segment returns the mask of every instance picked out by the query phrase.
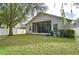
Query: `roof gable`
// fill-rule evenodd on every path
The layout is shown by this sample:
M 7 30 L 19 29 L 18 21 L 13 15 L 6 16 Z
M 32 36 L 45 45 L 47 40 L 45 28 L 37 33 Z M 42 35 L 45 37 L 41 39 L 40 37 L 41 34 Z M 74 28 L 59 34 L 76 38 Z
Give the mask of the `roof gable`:
M 31 19 L 26 25 L 34 19 L 40 15 L 44 15 L 43 16 L 45 15 L 57 18 L 61 19 L 60 18 L 62 17 L 58 16 L 45 13 L 39 13 Z M 73 21 L 70 19 L 69 19 L 65 18 L 69 21 Z

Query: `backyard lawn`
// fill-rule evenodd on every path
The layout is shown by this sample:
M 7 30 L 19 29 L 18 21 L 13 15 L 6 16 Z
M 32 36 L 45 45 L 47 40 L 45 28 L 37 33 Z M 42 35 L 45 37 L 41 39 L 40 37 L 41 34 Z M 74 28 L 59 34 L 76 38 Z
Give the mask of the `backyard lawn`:
M 78 39 L 74 40 L 76 39 L 62 38 L 58 38 L 50 36 L 36 35 L 17 35 L 15 36 L 0 36 L 0 54 L 3 55 L 1 54 L 6 55 L 59 55 L 64 54 L 68 55 L 75 54 L 79 54 L 79 43 Z

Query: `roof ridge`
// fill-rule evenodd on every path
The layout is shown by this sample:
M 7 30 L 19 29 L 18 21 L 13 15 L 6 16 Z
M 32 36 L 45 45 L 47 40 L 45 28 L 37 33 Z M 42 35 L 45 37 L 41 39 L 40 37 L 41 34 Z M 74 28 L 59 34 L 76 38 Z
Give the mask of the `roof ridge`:
M 40 12 L 32 18 L 28 23 L 31 21 L 32 21 L 32 19 L 36 18 L 38 15 L 43 14 L 56 17 L 59 18 L 61 18 L 61 16 L 54 15 L 43 12 Z M 68 20 L 72 20 L 67 18 L 66 18 Z

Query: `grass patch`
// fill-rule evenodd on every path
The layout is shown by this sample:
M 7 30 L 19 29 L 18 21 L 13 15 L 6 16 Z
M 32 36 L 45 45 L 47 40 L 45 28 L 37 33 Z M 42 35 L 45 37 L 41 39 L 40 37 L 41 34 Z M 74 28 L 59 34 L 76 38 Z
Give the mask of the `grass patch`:
M 17 36 L 13 35 L 15 36 L 1 36 L 0 39 L 0 54 L 7 55 L 18 55 L 16 54 L 20 55 L 18 54 L 23 55 L 27 55 L 25 54 L 30 55 L 34 55 L 32 54 L 37 55 L 49 55 L 54 54 L 55 55 L 68 54 L 66 55 L 73 54 L 79 54 L 79 42 L 77 41 L 76 43 L 76 40 L 72 38 L 73 39 L 67 38 L 59 38 L 50 36 L 36 35 L 15 35 Z

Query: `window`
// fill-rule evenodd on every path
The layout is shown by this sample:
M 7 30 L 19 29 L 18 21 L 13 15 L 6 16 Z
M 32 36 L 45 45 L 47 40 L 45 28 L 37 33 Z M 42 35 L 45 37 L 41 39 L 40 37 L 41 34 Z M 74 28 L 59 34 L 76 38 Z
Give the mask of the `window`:
M 33 33 L 34 32 L 43 33 L 49 33 L 47 32 L 51 31 L 51 21 L 45 21 L 41 22 L 33 23 L 32 28 Z
M 54 24 L 53 27 L 54 30 L 57 30 L 58 28 L 58 24 Z

